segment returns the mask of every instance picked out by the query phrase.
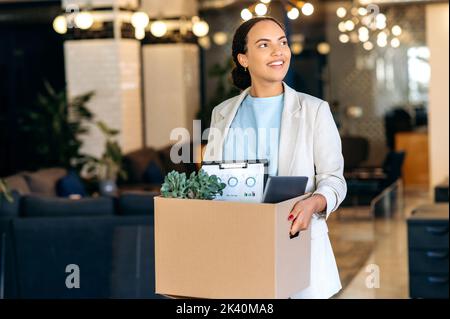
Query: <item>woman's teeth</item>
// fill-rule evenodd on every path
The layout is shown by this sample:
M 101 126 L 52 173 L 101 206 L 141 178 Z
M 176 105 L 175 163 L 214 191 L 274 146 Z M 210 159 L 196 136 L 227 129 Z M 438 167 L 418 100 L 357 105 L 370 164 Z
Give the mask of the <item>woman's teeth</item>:
M 278 66 L 283 65 L 284 62 L 282 61 L 275 61 L 277 62 L 273 62 L 268 65 L 270 66 Z

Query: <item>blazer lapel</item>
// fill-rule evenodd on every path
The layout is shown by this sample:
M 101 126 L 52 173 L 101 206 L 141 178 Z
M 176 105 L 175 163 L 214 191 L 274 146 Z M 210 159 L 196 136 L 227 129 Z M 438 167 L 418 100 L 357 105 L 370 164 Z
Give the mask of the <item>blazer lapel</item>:
M 284 105 L 281 122 L 279 142 L 278 159 L 278 175 L 283 176 L 289 176 L 291 173 L 295 155 L 299 126 L 300 128 L 300 115 L 301 106 L 299 101 L 297 92 L 291 88 L 285 83 L 283 81 L 285 96 L 284 101 Z
M 297 148 L 296 146 L 301 114 L 300 115 L 301 106 L 299 101 L 297 92 L 283 82 L 285 95 L 280 131 L 278 157 L 278 175 L 285 176 L 289 176 L 291 172 L 294 161 L 295 152 Z M 215 127 L 220 130 L 221 134 L 219 142 L 217 144 L 217 151 L 215 160 L 222 160 L 223 156 L 223 146 L 230 128 L 232 122 L 242 102 L 251 88 L 246 88 L 239 96 L 235 103 L 224 106 L 219 112 L 222 118 L 216 122 Z

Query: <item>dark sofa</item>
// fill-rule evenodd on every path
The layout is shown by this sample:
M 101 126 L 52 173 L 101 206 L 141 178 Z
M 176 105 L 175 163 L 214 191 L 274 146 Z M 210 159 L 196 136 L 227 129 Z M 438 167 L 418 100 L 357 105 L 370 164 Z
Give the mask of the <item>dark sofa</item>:
M 0 298 L 162 298 L 154 293 L 154 249 L 153 216 L 97 216 L 95 217 L 40 217 L 18 218 L 0 218 L 0 275 Z M 80 287 L 70 289 L 65 285 L 71 272 L 68 265 L 76 265 L 79 269 Z
M 10 203 L 0 193 L 0 299 L 5 298 L 162 298 L 154 292 L 153 197 L 159 193 L 142 191 L 124 192 L 115 197 L 89 197 L 78 199 L 61 198 L 53 195 L 51 183 L 46 183 L 47 192 L 32 192 L 28 183 L 29 179 L 21 175 L 6 179 L 15 182 L 11 185 L 14 202 Z M 80 288 L 68 288 L 65 283 L 70 273 L 65 271 L 69 265 L 76 265 L 80 272 Z M 49 178 L 53 185 L 56 179 Z
M 58 183 L 70 173 L 64 168 L 52 168 L 42 169 L 36 172 L 22 172 L 5 178 L 13 194 L 14 202 L 9 204 L 0 193 L 0 298 L 163 298 L 155 294 L 154 269 L 153 198 L 158 194 L 165 175 L 173 169 L 188 174 L 199 169 L 193 160 L 192 144 L 190 148 L 190 163 L 173 163 L 170 158 L 171 145 L 160 149 L 145 148 L 124 155 L 124 167 L 129 176 L 128 180 L 119 180 L 119 194 L 114 197 L 85 197 L 78 199 L 71 199 L 67 197 L 58 197 Z M 71 273 L 65 270 L 70 264 L 78 267 L 80 275 L 80 288 L 68 288 L 65 283 Z
M 170 154 L 172 146 L 167 146 L 160 149 L 148 148 L 144 148 L 125 154 L 123 160 L 124 168 L 128 176 L 128 180 L 119 180 L 118 182 L 120 190 L 130 190 L 159 191 L 166 175 L 173 170 L 184 173 L 188 175 L 198 169 L 198 166 L 194 163 L 193 156 L 193 146 L 192 143 L 187 146 L 191 151 L 189 155 L 190 162 L 186 163 L 173 163 L 170 157 Z

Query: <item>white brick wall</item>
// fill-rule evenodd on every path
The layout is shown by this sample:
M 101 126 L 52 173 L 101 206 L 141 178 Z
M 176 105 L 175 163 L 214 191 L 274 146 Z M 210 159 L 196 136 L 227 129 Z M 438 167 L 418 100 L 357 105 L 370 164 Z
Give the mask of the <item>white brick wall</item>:
M 138 5 L 138 0 L 63 0 L 62 3 L 64 7 L 68 5 L 71 5 L 75 4 L 80 6 L 91 5 L 94 7 L 106 7 L 115 5 L 120 6 L 130 6 L 135 9 Z
M 142 68 L 140 59 L 140 54 L 141 46 L 139 42 L 134 40 L 120 40 L 120 63 L 122 102 L 122 112 L 121 125 L 123 134 L 121 136 L 121 144 L 125 152 L 141 148 L 143 145 L 142 111 L 141 88 L 141 72 Z
M 146 12 L 151 18 L 166 17 L 194 16 L 198 14 L 198 0 L 141 0 L 141 6 L 142 10 Z
M 143 47 L 143 52 L 145 105 L 146 141 L 147 146 L 159 148 L 175 142 L 170 140 L 170 134 L 173 129 L 179 127 L 187 128 L 192 133 L 192 121 L 200 106 L 199 99 L 199 58 L 198 46 L 191 44 L 160 44 L 156 45 L 147 45 Z
M 122 149 L 125 152 L 139 148 L 142 144 L 140 72 L 139 52 L 140 46 L 139 41 L 127 39 L 120 40 L 108 39 L 91 39 L 87 40 L 65 41 L 65 62 L 68 96 L 75 96 L 93 90 L 95 95 L 88 105 L 91 111 L 95 114 L 97 119 L 105 122 L 110 126 L 121 131 L 119 139 Z M 97 128 L 92 127 L 88 136 L 84 137 L 84 143 L 81 151 L 88 154 L 100 156 L 104 149 L 104 140 Z

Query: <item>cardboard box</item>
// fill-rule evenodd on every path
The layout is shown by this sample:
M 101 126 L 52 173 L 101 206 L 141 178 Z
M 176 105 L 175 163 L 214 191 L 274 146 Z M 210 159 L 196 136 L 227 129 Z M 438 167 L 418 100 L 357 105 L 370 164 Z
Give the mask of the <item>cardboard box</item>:
M 218 201 L 178 199 L 155 197 L 155 269 L 156 293 L 167 295 L 200 298 L 287 298 L 308 286 L 310 278 L 310 251 L 311 241 L 310 230 L 302 231 L 299 236 L 291 239 L 289 233 L 291 222 L 287 220 L 288 215 L 295 203 L 309 194 L 275 204 L 234 202 Z

